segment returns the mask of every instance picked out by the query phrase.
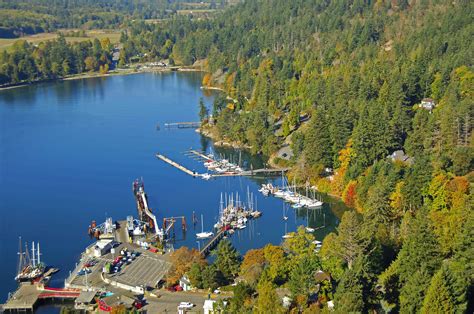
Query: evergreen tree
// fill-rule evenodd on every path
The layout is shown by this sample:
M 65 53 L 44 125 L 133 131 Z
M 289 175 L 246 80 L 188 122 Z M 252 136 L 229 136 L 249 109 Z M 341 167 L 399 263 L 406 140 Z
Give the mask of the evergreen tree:
M 213 252 L 216 256 L 215 264 L 217 268 L 223 275 L 225 279 L 229 281 L 233 279 L 238 274 L 240 266 L 240 258 L 239 254 L 236 249 L 232 246 L 231 242 L 225 239 L 220 241 L 217 247 L 217 250 Z

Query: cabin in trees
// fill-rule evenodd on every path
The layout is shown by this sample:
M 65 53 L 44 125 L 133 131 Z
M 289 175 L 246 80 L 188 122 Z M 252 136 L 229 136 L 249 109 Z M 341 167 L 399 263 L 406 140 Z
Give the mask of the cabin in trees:
M 394 151 L 391 155 L 387 156 L 392 162 L 401 162 L 406 163 L 410 165 L 413 163 L 413 158 L 406 155 L 403 150 L 396 150 L 398 151 Z
M 430 110 L 430 111 L 434 109 L 436 105 L 433 99 L 429 98 L 424 98 L 421 102 L 419 106 L 419 107 L 424 109 L 426 110 Z

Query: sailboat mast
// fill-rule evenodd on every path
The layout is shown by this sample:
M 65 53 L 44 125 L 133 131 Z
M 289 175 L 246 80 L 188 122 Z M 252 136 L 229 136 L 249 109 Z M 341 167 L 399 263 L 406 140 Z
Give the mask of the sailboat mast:
M 31 262 L 30 258 L 29 253 L 27 242 L 25 242 L 25 265 L 29 265 Z
M 202 228 L 202 232 L 204 232 L 203 229 L 203 214 L 201 214 L 201 222 Z
M 40 255 L 41 255 L 40 250 L 40 244 L 38 241 L 37 246 L 37 262 L 39 266 L 41 262 Z
M 34 268 L 36 265 L 36 260 L 35 247 L 35 243 L 33 240 L 31 249 L 32 253 L 32 264 Z
M 18 269 L 17 274 L 19 274 L 22 270 L 24 266 L 24 253 L 22 252 L 21 235 L 19 238 L 19 250 L 17 254 L 19 255 Z

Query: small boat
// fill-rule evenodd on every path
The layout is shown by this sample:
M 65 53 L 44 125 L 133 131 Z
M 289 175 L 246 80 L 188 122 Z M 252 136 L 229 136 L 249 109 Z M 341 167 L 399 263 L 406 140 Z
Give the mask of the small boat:
M 207 180 L 211 179 L 213 177 L 208 173 L 206 173 L 202 175 L 202 179 Z
M 311 233 L 315 231 L 315 229 L 310 227 L 306 227 L 305 229 L 307 233 L 308 232 Z
M 200 233 L 196 233 L 196 237 L 200 239 L 204 239 L 212 237 L 215 234 L 212 232 L 204 232 L 203 227 L 203 215 L 201 215 L 201 219 L 202 231 Z
M 293 234 L 289 233 L 286 234 L 281 237 L 284 239 L 292 238 L 293 236 Z

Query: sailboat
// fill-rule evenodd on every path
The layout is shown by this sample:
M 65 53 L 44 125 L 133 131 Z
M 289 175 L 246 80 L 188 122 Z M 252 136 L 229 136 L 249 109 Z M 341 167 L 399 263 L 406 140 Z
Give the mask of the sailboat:
M 45 265 L 41 261 L 41 257 L 39 242 L 36 247 L 33 241 L 31 248 L 32 253 L 32 257 L 30 257 L 27 244 L 25 242 L 25 252 L 22 252 L 21 241 L 21 236 L 19 239 L 19 253 L 18 251 L 19 259 L 18 270 L 15 279 L 20 282 L 31 281 L 43 275 L 45 269 Z
M 214 235 L 213 232 L 204 232 L 203 225 L 203 216 L 201 213 L 201 219 L 202 231 L 200 233 L 196 233 L 196 237 L 200 239 L 205 239 L 213 236 Z
M 281 237 L 284 239 L 292 238 L 293 237 L 293 233 L 288 233 L 287 230 L 287 223 L 285 223 L 285 234 Z
M 315 231 L 315 229 L 310 227 L 309 226 L 309 221 L 308 212 L 308 208 L 307 211 L 307 226 L 305 228 L 306 232 L 307 232 L 311 233 Z

